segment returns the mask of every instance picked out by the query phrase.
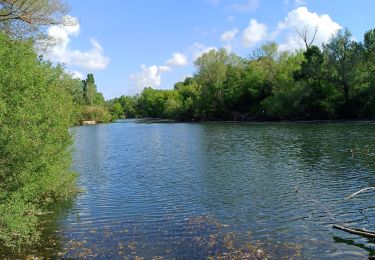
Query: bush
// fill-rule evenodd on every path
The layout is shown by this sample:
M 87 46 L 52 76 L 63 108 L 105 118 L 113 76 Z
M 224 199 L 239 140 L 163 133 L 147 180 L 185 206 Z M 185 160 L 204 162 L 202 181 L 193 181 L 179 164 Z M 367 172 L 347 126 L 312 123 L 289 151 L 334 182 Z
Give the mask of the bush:
M 51 202 L 67 198 L 76 192 L 75 179 L 75 174 L 70 171 L 72 138 L 68 131 L 72 118 L 74 107 L 72 97 L 67 91 L 64 72 L 59 68 L 55 68 L 49 63 L 41 61 L 37 56 L 30 42 L 15 41 L 4 35 L 0 35 L 0 167 L 0 242 L 8 247 L 19 248 L 24 245 L 33 244 L 39 237 L 38 227 L 39 213 L 45 209 Z
M 106 107 L 98 106 L 85 106 L 82 111 L 82 121 L 90 121 L 103 122 L 107 122 L 111 121 L 111 115 Z

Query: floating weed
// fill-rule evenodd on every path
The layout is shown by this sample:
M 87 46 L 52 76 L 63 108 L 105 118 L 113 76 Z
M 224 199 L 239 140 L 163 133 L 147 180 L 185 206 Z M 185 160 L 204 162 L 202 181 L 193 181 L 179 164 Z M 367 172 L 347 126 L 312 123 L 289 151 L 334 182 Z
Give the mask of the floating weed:
M 244 232 L 240 231 L 235 232 L 227 225 L 222 224 L 212 216 L 206 215 L 186 219 L 183 223 L 183 237 L 175 237 L 180 234 L 160 227 L 155 228 L 159 232 L 160 243 L 157 241 L 145 241 L 143 236 L 138 240 L 131 236 L 133 235 L 140 234 L 141 226 L 120 224 L 120 231 L 110 225 L 88 229 L 86 234 L 80 239 L 74 239 L 66 241 L 51 239 L 50 244 L 53 258 L 75 258 L 79 259 L 86 258 L 95 258 L 122 257 L 125 259 L 153 259 L 157 260 L 164 259 L 182 258 L 197 259 L 215 259 L 219 260 L 240 259 L 301 259 L 302 246 L 298 244 L 286 243 L 280 243 L 270 240 L 265 240 L 259 241 L 254 239 L 252 232 L 248 231 Z M 155 243 L 155 247 L 151 248 L 149 243 Z M 57 249 L 59 249 L 54 251 L 52 246 Z
M 129 243 L 128 246 L 127 246 L 130 251 L 134 254 L 136 253 L 137 245 L 136 241 L 133 241 Z

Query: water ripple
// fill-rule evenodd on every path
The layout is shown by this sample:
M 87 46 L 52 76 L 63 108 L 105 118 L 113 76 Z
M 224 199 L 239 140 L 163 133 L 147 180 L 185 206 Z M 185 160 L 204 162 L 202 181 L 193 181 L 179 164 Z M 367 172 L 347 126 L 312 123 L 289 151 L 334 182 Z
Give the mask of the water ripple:
M 369 254 L 368 246 L 358 247 L 353 244 L 363 244 L 361 238 L 349 236 L 352 242 L 335 241 L 332 235 L 346 237 L 347 235 L 331 230 L 331 225 L 335 223 L 347 223 L 353 226 L 373 228 L 375 205 L 363 196 L 351 201 L 344 201 L 345 197 L 362 188 L 375 184 L 374 158 L 360 154 L 361 149 L 375 151 L 375 126 L 370 124 L 240 124 L 217 123 L 189 124 L 167 124 L 163 123 L 139 124 L 132 121 L 124 121 L 114 124 L 74 128 L 76 139 L 75 144 L 74 169 L 80 173 L 79 184 L 87 191 L 77 198 L 69 212 L 62 216 L 59 222 L 62 240 L 80 241 L 84 238 L 88 243 L 95 244 L 101 249 L 97 257 L 113 257 L 123 247 L 122 243 L 128 243 L 128 248 L 136 247 L 137 254 L 147 257 L 167 255 L 174 258 L 201 258 L 208 255 L 210 250 L 193 246 L 199 237 L 209 237 L 214 234 L 215 226 L 198 227 L 203 223 L 188 226 L 187 219 L 202 216 L 214 216 L 230 231 L 244 233 L 251 231 L 254 238 L 299 243 L 303 245 L 303 258 L 321 258 L 334 259 L 340 257 L 352 258 Z M 367 208 L 361 216 L 359 210 Z M 67 256 L 75 254 L 68 250 Z M 351 154 L 353 149 L 359 153 Z

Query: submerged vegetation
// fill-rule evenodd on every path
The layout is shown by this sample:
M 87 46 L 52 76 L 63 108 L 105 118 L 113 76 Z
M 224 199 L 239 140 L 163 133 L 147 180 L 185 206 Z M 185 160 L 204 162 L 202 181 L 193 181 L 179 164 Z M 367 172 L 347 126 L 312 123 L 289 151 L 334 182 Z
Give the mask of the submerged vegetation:
M 265 240 L 261 241 L 254 238 L 251 231 L 238 230 L 235 233 L 230 226 L 222 224 L 215 217 L 208 215 L 188 217 L 182 224 L 186 238 L 182 238 L 178 240 L 168 240 L 169 246 L 165 251 L 161 248 L 158 249 L 145 247 L 144 242 L 139 236 L 129 237 L 129 233 L 133 234 L 139 233 L 137 225 L 127 225 L 123 228 L 119 230 L 113 230 L 111 226 L 107 225 L 101 228 L 88 228 L 81 238 L 73 239 L 61 245 L 61 242 L 57 236 L 51 236 L 48 241 L 48 245 L 44 253 L 41 257 L 50 258 L 76 259 L 87 258 L 105 258 L 117 256 L 126 259 L 181 259 L 190 258 L 209 259 L 209 260 L 218 259 L 301 259 L 303 246 L 301 244 L 280 242 L 269 240 Z M 169 230 L 161 227 L 159 230 L 161 239 L 164 239 Z M 103 240 L 98 240 L 90 241 L 90 237 L 97 235 L 103 237 Z M 108 249 L 104 244 L 110 241 L 113 243 L 115 249 Z
M 141 94 L 132 97 L 124 96 L 109 101 L 111 114 L 116 118 L 127 117 L 152 117 L 185 120 L 264 120 L 366 119 L 375 118 L 375 29 L 369 31 L 365 34 L 363 42 L 354 41 L 348 29 L 338 31 L 329 41 L 320 48 L 309 43 L 305 36 L 306 49 L 293 52 L 280 52 L 277 43 L 267 43 L 247 58 L 243 58 L 233 53 L 228 53 L 225 49 L 213 50 L 204 54 L 195 61 L 196 72 L 193 77 L 188 77 L 182 82 L 176 83 L 173 90 L 158 90 L 146 87 Z

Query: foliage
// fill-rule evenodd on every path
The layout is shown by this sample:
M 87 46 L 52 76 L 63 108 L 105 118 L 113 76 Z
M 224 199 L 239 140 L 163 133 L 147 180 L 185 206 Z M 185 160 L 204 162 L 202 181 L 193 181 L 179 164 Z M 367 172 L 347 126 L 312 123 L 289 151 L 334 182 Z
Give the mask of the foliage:
M 348 118 L 352 119 L 375 118 L 375 29 L 369 31 L 365 34 L 364 43 L 354 41 L 348 29 L 339 31 L 321 48 L 310 44 L 305 35 L 306 51 L 280 52 L 277 44 L 272 42 L 266 43 L 257 50 L 248 58 L 242 58 L 223 49 L 219 50 L 213 50 L 204 54 L 195 61 L 196 72 L 193 77 L 188 77 L 182 82 L 176 83 L 173 90 L 157 90 L 150 88 L 145 88 L 139 96 L 129 97 L 124 96 L 111 101 L 113 114 L 120 114 L 120 103 L 125 117 L 155 117 L 185 120 L 284 120 Z
M 81 116 L 82 116 L 81 121 L 95 121 L 100 123 L 104 122 L 108 122 L 111 121 L 111 115 L 106 107 L 100 106 L 84 106 L 82 111 Z
M 54 67 L 49 63 L 38 59 L 30 42 L 15 41 L 4 35 L 0 34 L 0 161 L 0 242 L 9 247 L 19 248 L 24 245 L 33 244 L 38 238 L 38 217 L 48 204 L 54 201 L 70 197 L 75 191 L 75 174 L 70 172 L 71 154 L 69 149 L 73 139 L 67 130 L 71 124 L 74 108 L 73 99 L 68 90 L 73 89 L 76 82 L 69 77 L 60 67 Z
M 86 79 L 81 81 L 80 85 L 70 91 L 73 96 L 77 106 L 79 108 L 76 116 L 75 125 L 83 121 L 110 122 L 112 118 L 102 93 L 97 92 L 97 88 L 93 74 L 88 74 Z M 115 114 L 113 118 L 116 118 Z
M 362 44 L 358 43 L 353 40 L 350 32 L 347 29 L 343 31 L 341 29 L 337 34 L 332 37 L 328 43 L 323 46 L 324 53 L 326 54 L 326 67 L 330 69 L 326 71 L 329 82 L 342 93 L 342 97 L 339 101 L 339 115 L 344 116 L 353 116 L 357 113 L 356 106 L 353 107 L 355 100 L 355 88 L 360 86 L 360 75 L 359 66 L 362 59 L 363 51 Z
M 61 0 L 0 0 L 0 32 L 4 32 L 13 37 L 16 38 L 44 37 L 43 29 L 47 26 L 62 23 L 64 19 L 64 16 L 67 12 L 67 6 Z

